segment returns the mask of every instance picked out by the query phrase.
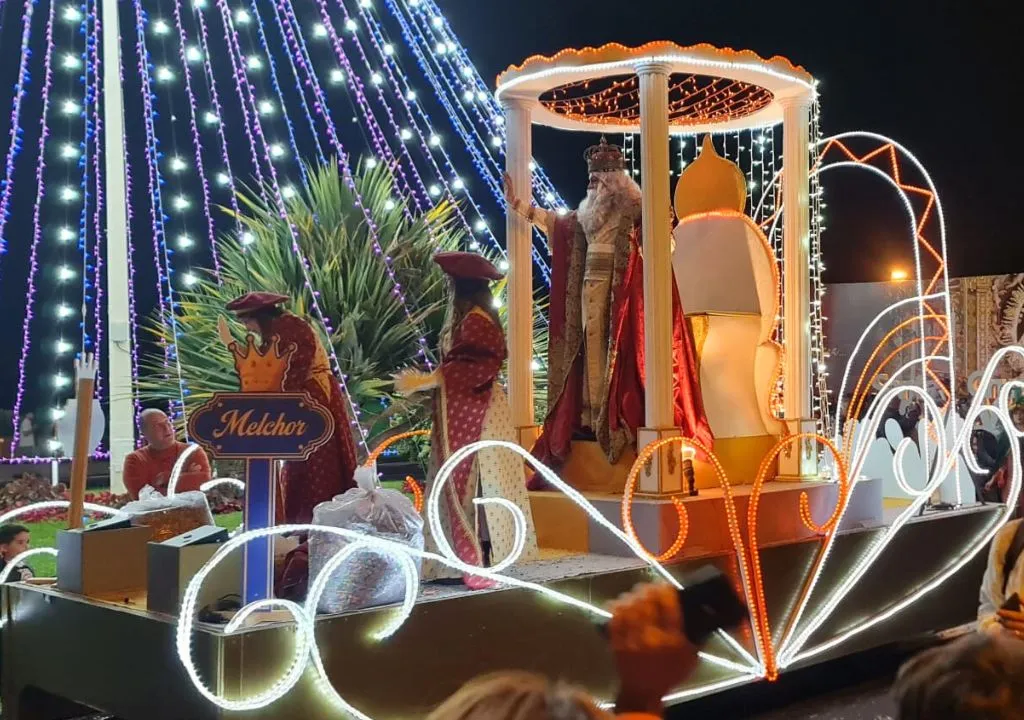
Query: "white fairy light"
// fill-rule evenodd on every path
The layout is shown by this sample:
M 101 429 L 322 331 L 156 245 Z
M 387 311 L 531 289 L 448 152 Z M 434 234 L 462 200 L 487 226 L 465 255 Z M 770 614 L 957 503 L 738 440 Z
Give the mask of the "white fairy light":
M 413 136 L 412 131 L 407 128 L 402 128 L 399 134 L 400 138 L 404 141 L 410 140 Z
M 286 199 L 290 199 L 296 196 L 297 192 L 293 185 L 286 185 L 281 189 L 282 196 Z
M 390 43 L 385 43 L 383 47 L 383 51 L 385 55 L 389 56 L 393 55 L 395 51 L 394 46 Z
M 501 298 L 496 295 L 492 300 L 492 305 L 495 309 L 499 309 L 503 306 L 503 302 Z M 478 242 L 476 246 L 479 246 Z
M 205 124 L 210 125 L 214 125 L 219 124 L 220 120 L 217 114 L 211 111 L 206 111 L 203 116 L 203 120 Z
M 175 156 L 171 158 L 169 163 L 170 169 L 174 172 L 181 172 L 187 168 L 187 163 L 184 159 L 179 156 Z
M 251 17 L 248 11 L 243 8 L 239 8 L 234 14 L 234 20 L 236 24 L 243 25 L 247 25 L 251 21 Z
M 62 110 L 63 114 L 68 115 L 75 115 L 81 113 L 81 107 L 73 100 L 67 99 L 62 104 Z
M 230 176 L 225 172 L 222 171 L 217 173 L 215 179 L 218 185 L 223 186 L 227 186 L 230 182 Z
M 416 93 L 414 89 L 409 89 L 406 93 L 406 101 L 412 102 L 416 100 Z
M 163 82 L 168 82 L 174 79 L 175 76 L 173 70 L 167 66 L 159 66 L 156 71 L 156 80 Z
M 438 147 L 441 143 L 441 139 L 437 134 L 432 134 L 429 138 L 429 145 L 432 147 Z
M 274 113 L 276 109 L 275 105 L 272 101 L 264 99 L 258 103 L 258 110 L 261 115 L 270 115 Z
M 62 446 L 61 441 L 55 438 L 52 438 L 47 441 L 47 447 L 51 452 L 55 452 L 59 450 Z M 2 626 L 2 622 L 0 622 L 0 626 Z
M 272 158 L 276 159 L 280 158 L 284 156 L 286 152 L 283 146 L 279 143 L 272 143 L 269 147 L 269 152 Z
M 371 156 L 365 160 L 365 166 L 370 169 L 374 168 L 379 164 L 376 158 Z
M 58 268 L 57 275 L 59 282 L 65 282 L 75 277 L 75 271 L 67 265 L 62 265 Z
M 395 209 L 396 205 L 394 201 L 390 198 L 384 202 L 384 209 L 388 211 Z
M 463 189 L 465 186 L 465 184 L 461 177 L 457 176 L 453 180 L 452 187 L 457 190 Z
M 56 354 L 65 354 L 71 351 L 73 347 L 70 343 L 62 339 L 58 339 L 54 345 L 54 350 Z
M 329 79 L 332 84 L 342 84 L 345 80 L 345 73 L 340 69 L 336 68 L 331 71 L 329 75 Z
M 488 93 L 481 91 L 477 91 L 476 96 L 477 100 L 481 102 L 486 102 L 489 97 Z
M 240 236 L 240 240 L 243 246 L 248 246 L 253 244 L 256 239 L 253 233 L 247 231 L 243 231 Z
M 246 65 L 247 69 L 255 71 L 262 69 L 263 65 L 261 58 L 255 55 L 251 55 L 246 58 Z
M 63 243 L 69 242 L 75 238 L 76 236 L 75 232 L 69 227 L 66 226 L 61 228 L 58 232 L 58 240 Z
M 187 234 L 182 234 L 178 236 L 176 244 L 179 249 L 184 250 L 189 249 L 194 246 L 194 240 Z
M 194 63 L 202 61 L 202 51 L 195 45 L 189 45 L 185 52 L 186 61 Z
M 536 359 L 532 359 L 530 365 L 531 371 L 536 372 L 540 370 L 541 368 L 540 362 Z
M 482 219 L 477 219 L 474 224 L 474 230 L 478 232 L 484 232 L 487 228 L 487 223 Z
M 185 272 L 182 277 L 183 283 L 186 287 L 191 287 L 195 285 L 198 281 L 198 277 L 191 272 Z
M 428 189 L 429 194 L 433 197 L 437 197 L 441 194 L 441 190 L 439 186 L 435 184 L 431 184 Z
M 55 388 L 62 388 L 67 386 L 70 382 L 69 378 L 65 375 L 59 373 L 52 376 L 52 383 Z
M 50 419 L 55 422 L 60 420 L 66 415 L 66 411 L 62 408 L 58 407 L 55 407 L 50 409 Z
M 438 55 L 445 55 L 447 52 L 447 46 L 444 42 L 440 42 L 436 44 L 435 51 Z
M 78 191 L 73 187 L 68 185 L 61 188 L 60 193 L 60 199 L 65 202 L 70 202 L 78 198 Z
M 466 90 L 463 94 L 464 101 L 468 103 L 473 101 L 475 97 L 474 91 L 470 90 Z
M 67 53 L 62 57 L 61 65 L 64 69 L 71 70 L 77 69 L 81 67 L 81 59 L 76 55 L 72 53 Z
M 368 9 L 372 7 L 372 4 L 371 0 L 359 0 L 359 6 L 364 9 Z
M 170 26 L 164 19 L 158 19 L 153 22 L 152 28 L 154 34 L 159 35 L 167 35 L 170 31 Z
M 439 16 L 434 16 L 432 19 L 432 23 L 435 28 L 442 28 L 444 20 Z
M 508 271 L 510 266 L 508 260 L 502 259 L 498 264 L 499 270 L 504 272 Z
M 463 65 L 461 69 L 461 73 L 463 77 L 470 78 L 473 76 L 474 72 L 473 67 Z
M 312 35 L 314 38 L 321 39 L 328 37 L 328 32 L 326 26 L 322 23 L 317 22 L 313 26 L 312 31 Z
M 496 136 L 492 136 L 491 141 L 491 145 L 495 147 L 500 147 L 502 143 L 502 141 L 500 137 Z
M 80 22 L 82 18 L 82 14 L 77 7 L 69 5 L 65 7 L 62 13 L 62 16 L 65 21 L 73 23 Z
M 378 72 L 373 72 L 371 75 L 371 83 L 376 86 L 382 85 L 383 81 L 383 76 Z
M 549 203 L 551 203 L 555 201 L 555 195 L 551 192 L 547 192 L 544 197 L 545 201 Z
M 174 208 L 178 210 L 184 210 L 190 208 L 190 202 L 187 196 L 183 195 L 178 195 L 173 199 L 172 203 Z
M 78 145 L 70 143 L 64 143 L 60 149 L 60 156 L 64 159 L 77 159 L 80 155 L 80 150 Z
M 349 32 L 354 32 L 358 29 L 358 25 L 354 19 L 348 18 L 345 23 L 345 27 Z

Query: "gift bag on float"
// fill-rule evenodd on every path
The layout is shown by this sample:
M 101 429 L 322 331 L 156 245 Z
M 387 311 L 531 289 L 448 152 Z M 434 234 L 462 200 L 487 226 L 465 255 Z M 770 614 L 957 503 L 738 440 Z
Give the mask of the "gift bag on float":
M 313 523 L 354 531 L 404 544 L 419 550 L 424 548 L 423 521 L 410 500 L 399 491 L 381 488 L 377 482 L 376 472 L 369 468 L 358 468 L 355 473 L 357 487 L 313 508 Z M 399 562 L 389 555 L 368 550 L 354 553 L 335 569 L 328 580 L 318 606 L 319 612 L 336 613 L 401 602 L 405 591 L 404 573 Z M 338 536 L 313 531 L 309 538 L 309 578 L 310 586 L 332 557 L 350 542 Z M 422 561 L 414 556 L 414 561 L 418 570 Z
M 122 508 L 122 512 L 128 515 L 133 526 L 147 526 L 153 529 L 152 542 L 161 542 L 198 528 L 215 524 L 206 496 L 203 492 L 193 491 L 178 493 L 171 497 L 166 497 L 150 486 L 146 486 L 139 492 L 139 500 L 128 503 Z

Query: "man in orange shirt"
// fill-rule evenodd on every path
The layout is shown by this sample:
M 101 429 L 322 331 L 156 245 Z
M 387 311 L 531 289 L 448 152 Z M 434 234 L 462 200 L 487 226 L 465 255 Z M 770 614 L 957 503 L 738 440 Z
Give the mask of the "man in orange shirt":
M 187 448 L 188 444 L 177 441 L 173 427 L 167 415 L 158 409 L 146 409 L 141 416 L 141 430 L 147 444 L 126 456 L 123 468 L 123 479 L 127 492 L 133 499 L 137 499 L 142 488 L 148 485 L 166 495 L 169 481 L 174 465 Z M 201 484 L 211 479 L 210 463 L 202 448 L 196 448 L 189 456 L 176 485 L 176 492 L 198 490 Z

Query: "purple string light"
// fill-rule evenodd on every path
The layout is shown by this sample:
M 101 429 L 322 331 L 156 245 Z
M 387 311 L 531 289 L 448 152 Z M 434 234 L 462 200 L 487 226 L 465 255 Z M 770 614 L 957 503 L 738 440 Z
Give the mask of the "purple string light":
M 0 188 L 0 261 L 6 252 L 7 243 L 5 237 L 6 224 L 10 216 L 9 206 L 13 188 L 13 177 L 16 158 L 19 154 L 22 146 L 21 138 L 23 133 L 20 123 L 22 103 L 26 93 L 26 87 L 30 80 L 28 66 L 31 50 L 29 46 L 34 8 L 37 0 L 27 0 L 24 4 L 18 76 L 12 105 L 10 133 L 10 143 L 5 160 L 5 175 Z
M 333 327 L 321 307 L 319 301 L 319 292 L 313 288 L 310 276 L 311 267 L 308 259 L 300 248 L 296 228 L 288 221 L 292 242 L 292 247 L 302 267 L 304 282 L 311 296 L 314 311 L 326 330 L 328 340 L 327 347 L 331 361 L 340 381 L 345 396 L 354 412 L 350 423 L 358 428 L 360 443 L 369 454 L 365 432 L 358 420 L 360 413 L 359 407 L 348 391 L 345 375 L 342 371 L 332 344 L 329 340 L 333 333 Z M 247 97 L 255 112 L 256 107 L 255 98 L 244 71 L 239 72 L 236 55 L 240 56 L 238 38 L 224 0 L 217 0 L 224 24 L 230 59 L 235 72 L 235 80 L 241 97 Z M 287 214 L 277 181 L 276 171 L 268 155 L 267 159 L 272 181 L 272 187 L 280 218 L 287 220 Z M 257 112 L 253 129 L 262 142 L 265 154 L 268 148 Z M 248 115 L 243 101 L 243 112 L 248 122 Z
M 102 30 L 100 17 L 96 11 L 96 0 L 93 4 L 93 32 L 87 40 L 87 47 L 91 56 L 93 84 L 93 116 L 94 136 L 93 173 L 95 181 L 95 204 L 93 218 L 95 271 L 93 284 L 95 293 L 94 311 L 95 331 L 94 353 L 97 361 L 96 396 L 102 400 L 104 392 L 102 371 L 100 360 L 103 353 L 103 287 L 102 274 L 103 262 L 101 245 L 103 234 L 102 224 L 104 203 L 104 189 L 100 158 L 102 150 L 102 118 L 100 113 L 99 92 L 101 65 L 98 49 Z
M 146 157 L 148 168 L 148 180 L 151 199 L 151 223 L 155 256 L 163 258 L 164 268 L 160 267 L 159 260 L 156 264 L 161 317 L 172 326 L 172 345 L 165 344 L 165 368 L 169 368 L 169 361 L 173 358 L 178 380 L 180 408 L 175 409 L 172 402 L 172 415 L 177 418 L 183 410 L 186 390 L 182 374 L 178 349 L 179 330 L 176 317 L 173 284 L 171 278 L 173 271 L 170 261 L 171 251 L 167 246 L 164 223 L 167 219 L 163 211 L 161 188 L 163 182 L 159 168 L 160 154 L 154 128 L 154 116 L 153 101 L 155 97 L 151 89 L 149 57 L 145 41 L 145 28 L 146 18 L 140 0 L 133 0 L 135 13 L 136 45 L 138 56 L 138 68 L 142 82 L 143 111 L 146 140 Z M 167 290 L 166 298 L 163 294 L 164 285 Z
M 387 273 L 393 284 L 392 292 L 398 299 L 407 317 L 414 327 L 420 327 L 413 317 L 409 309 L 408 302 L 393 268 L 393 259 L 385 253 L 379 241 L 379 229 L 371 214 L 363 204 L 354 179 L 348 159 L 343 147 L 338 143 L 336 147 L 344 181 L 353 193 L 354 202 L 363 214 L 375 253 L 382 258 Z M 427 344 L 425 336 L 421 335 L 416 343 L 419 345 L 418 354 L 423 357 L 427 366 L 433 370 L 434 365 Z M 309 78 L 322 103 L 326 108 L 326 103 L 323 99 L 322 91 L 315 73 L 306 63 L 300 63 L 309 73 Z M 289 13 L 287 6 L 282 5 L 286 13 L 286 17 L 290 14 L 289 22 L 297 24 L 293 12 Z M 337 36 L 330 24 L 325 26 L 328 32 L 337 41 Z M 337 142 L 336 134 L 332 139 Z M 295 38 L 295 33 L 291 33 L 291 37 Z
M 213 111 L 216 117 L 216 128 L 224 170 L 228 179 L 229 200 L 234 216 L 236 231 L 240 236 L 242 230 L 241 215 L 236 192 L 235 180 L 232 170 L 222 118 L 222 110 L 217 89 L 215 77 L 210 60 L 208 37 L 204 16 L 201 10 L 193 5 L 195 17 L 199 28 L 199 36 L 202 61 Z
M 45 190 L 44 172 L 46 167 L 45 158 L 46 146 L 49 133 L 47 122 L 49 111 L 49 97 L 52 84 L 53 26 L 56 3 L 51 2 L 49 10 L 46 31 L 46 47 L 44 61 L 44 80 L 42 94 L 42 107 L 36 171 L 36 194 L 33 215 L 33 233 L 30 254 L 26 296 L 26 311 L 22 328 L 22 346 L 18 368 L 19 373 L 15 405 L 13 411 L 14 426 L 11 447 L 12 456 L 19 444 L 20 438 L 20 417 L 24 395 L 26 363 L 31 345 L 30 331 L 36 290 L 35 281 L 38 271 L 38 252 L 42 234 L 41 211 Z
M 221 271 L 218 248 L 210 199 L 210 189 L 203 162 L 200 136 L 197 123 L 197 115 L 195 95 L 192 88 L 191 75 L 186 47 L 187 37 L 181 18 L 181 2 L 177 0 L 174 3 L 174 21 L 178 35 L 179 55 L 184 71 L 185 86 L 189 107 L 189 124 L 193 142 L 194 156 L 196 167 L 202 190 L 203 206 L 207 224 L 207 234 L 213 260 L 215 277 L 220 284 Z

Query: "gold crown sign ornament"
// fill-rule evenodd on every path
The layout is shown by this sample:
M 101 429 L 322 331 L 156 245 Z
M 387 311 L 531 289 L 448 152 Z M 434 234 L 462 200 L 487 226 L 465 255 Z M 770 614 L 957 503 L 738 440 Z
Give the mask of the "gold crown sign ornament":
M 221 339 L 232 353 L 237 374 L 239 378 L 241 392 L 282 392 L 292 358 L 297 349 L 292 343 L 282 352 L 280 345 L 280 337 L 276 335 L 271 337 L 266 353 L 260 351 L 252 334 L 247 334 L 245 346 L 241 346 L 233 337 L 228 328 L 226 319 L 222 316 L 218 322 L 218 328 Z
M 588 173 L 624 171 L 625 167 L 624 157 L 621 148 L 607 142 L 606 138 L 602 136 L 598 145 L 592 146 L 585 151 L 584 156 L 588 166 Z

